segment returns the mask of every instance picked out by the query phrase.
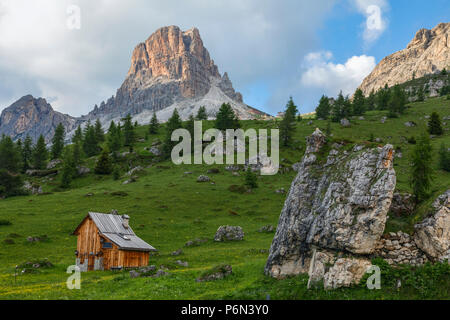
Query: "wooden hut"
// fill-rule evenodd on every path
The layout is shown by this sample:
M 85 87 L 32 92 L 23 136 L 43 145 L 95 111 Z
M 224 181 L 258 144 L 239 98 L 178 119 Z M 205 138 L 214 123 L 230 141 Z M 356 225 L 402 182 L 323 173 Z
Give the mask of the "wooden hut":
M 130 217 L 126 215 L 104 214 L 91 212 L 80 224 L 76 229 L 73 234 L 78 237 L 76 255 L 76 263 L 82 272 L 97 270 L 106 270 L 126 268 L 132 268 L 148 266 L 149 260 L 149 253 L 157 250 L 141 239 L 134 233 L 129 224 Z

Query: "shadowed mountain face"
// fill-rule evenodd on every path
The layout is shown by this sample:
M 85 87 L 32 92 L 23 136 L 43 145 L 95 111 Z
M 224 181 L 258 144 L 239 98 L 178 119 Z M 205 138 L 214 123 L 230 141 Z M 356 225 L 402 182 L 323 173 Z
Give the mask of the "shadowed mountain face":
M 67 115 L 54 111 L 50 104 L 44 99 L 40 98 L 35 99 L 32 95 L 28 95 L 23 97 L 9 107 L 3 110 L 0 117 L 0 135 L 4 134 L 10 136 L 15 140 L 21 139 L 24 140 L 28 134 L 35 142 L 42 133 L 47 143 L 51 140 L 58 125 L 62 123 L 67 131 L 73 130 L 76 122 L 75 119 Z
M 212 117 L 223 102 L 230 103 L 241 119 L 249 119 L 262 114 L 244 104 L 242 95 L 235 91 L 227 73 L 221 76 L 217 67 L 204 46 L 198 29 L 195 28 L 184 32 L 175 26 L 160 28 L 144 42 L 140 44 L 134 49 L 128 74 L 123 84 L 115 96 L 95 108 L 85 119 L 93 119 L 100 118 L 105 125 L 107 121 L 122 117 L 130 113 L 138 122 L 145 123 L 149 121 L 154 111 L 158 112 L 158 117 L 163 121 L 167 120 L 176 107 L 182 118 L 186 119 L 200 107 L 205 106 Z
M 364 94 L 369 95 L 372 90 L 376 91 L 388 84 L 390 87 L 394 85 L 404 83 L 414 78 L 420 78 L 428 74 L 439 72 L 444 69 L 450 67 L 450 23 L 442 23 L 431 30 L 425 29 L 419 30 L 414 38 L 405 49 L 395 53 L 383 59 L 369 76 L 363 82 L 360 88 L 363 90 Z

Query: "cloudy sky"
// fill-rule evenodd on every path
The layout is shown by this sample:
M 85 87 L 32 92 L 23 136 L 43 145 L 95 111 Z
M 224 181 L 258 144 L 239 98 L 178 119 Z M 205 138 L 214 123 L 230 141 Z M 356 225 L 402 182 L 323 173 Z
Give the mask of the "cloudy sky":
M 246 103 L 273 114 L 283 109 L 289 97 L 293 97 L 303 113 L 313 111 L 321 95 L 336 96 L 341 89 L 347 94 L 351 94 L 384 56 L 404 48 L 420 28 L 432 28 L 440 22 L 449 22 L 450 12 L 447 0 L 431 0 L 426 2 L 419 0 L 244 0 L 176 0 L 155 1 L 143 0 L 0 0 L 0 111 L 27 93 L 46 98 L 56 110 L 76 116 L 86 114 L 97 104 L 113 95 L 122 83 L 130 65 L 130 57 L 135 46 L 146 39 L 158 28 L 167 25 L 177 25 L 184 30 L 198 27 L 205 44 L 222 73 L 227 71 L 237 90 L 242 92 Z M 76 9 L 80 9 L 81 25 L 77 28 Z

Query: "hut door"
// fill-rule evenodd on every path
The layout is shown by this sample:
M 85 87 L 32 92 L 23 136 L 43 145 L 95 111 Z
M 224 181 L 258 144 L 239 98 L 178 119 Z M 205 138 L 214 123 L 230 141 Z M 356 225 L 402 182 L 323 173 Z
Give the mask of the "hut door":
M 95 261 L 95 256 L 93 255 L 89 255 L 88 262 L 88 270 L 90 271 L 94 271 Z

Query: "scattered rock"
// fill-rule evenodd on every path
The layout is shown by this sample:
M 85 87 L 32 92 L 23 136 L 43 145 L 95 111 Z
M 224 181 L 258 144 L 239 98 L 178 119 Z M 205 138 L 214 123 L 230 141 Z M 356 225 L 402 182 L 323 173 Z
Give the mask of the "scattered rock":
M 260 228 L 258 232 L 261 233 L 271 233 L 275 232 L 275 228 L 271 225 L 266 225 L 268 226 L 262 226 L 264 227 Z
M 408 121 L 410 122 L 406 122 L 405 125 L 405 126 L 410 127 L 415 127 L 418 125 L 413 121 Z
M 188 262 L 180 261 L 182 260 L 177 260 L 175 263 L 183 267 L 189 267 L 189 263 Z
M 208 242 L 209 241 L 205 239 L 194 239 L 196 240 L 191 240 L 186 243 L 185 246 L 187 247 L 198 246 L 204 243 Z
M 36 195 L 43 194 L 43 190 L 41 186 L 36 184 L 32 184 L 28 181 L 25 181 L 24 185 L 24 189 L 28 191 L 33 195 Z
M 275 193 L 280 194 L 286 194 L 286 190 L 283 188 L 276 190 Z
M 383 124 L 387 121 L 387 117 L 383 117 L 381 120 L 382 125 Z
M 62 164 L 62 160 L 56 159 L 54 160 L 53 160 L 48 163 L 46 168 L 49 170 L 49 169 L 53 169 L 57 167 L 58 165 Z
M 220 226 L 215 236 L 214 241 L 218 242 L 229 241 L 242 241 L 244 238 L 244 233 L 241 227 L 237 226 Z
M 143 167 L 139 166 L 136 167 L 127 172 L 126 175 L 131 176 L 132 176 L 136 173 L 143 170 Z
M 197 180 L 197 182 L 201 183 L 210 182 L 211 180 L 208 176 L 200 175 Z
M 155 146 L 154 146 L 152 147 L 148 150 L 148 151 L 155 156 L 159 157 L 162 156 L 162 152 L 161 149 Z
M 178 256 L 183 254 L 183 250 L 182 249 L 178 249 L 180 250 L 177 250 L 171 253 L 172 256 Z
M 350 121 L 349 120 L 344 118 L 344 119 L 341 120 L 340 123 L 342 127 L 350 127 L 351 125 Z
M 82 176 L 83 175 L 89 174 L 91 171 L 91 169 L 86 167 L 81 166 L 77 168 L 78 172 L 78 175 Z
M 232 274 L 232 267 L 229 265 L 220 265 L 206 272 L 199 277 L 196 281 L 199 282 L 203 282 L 220 280 Z

